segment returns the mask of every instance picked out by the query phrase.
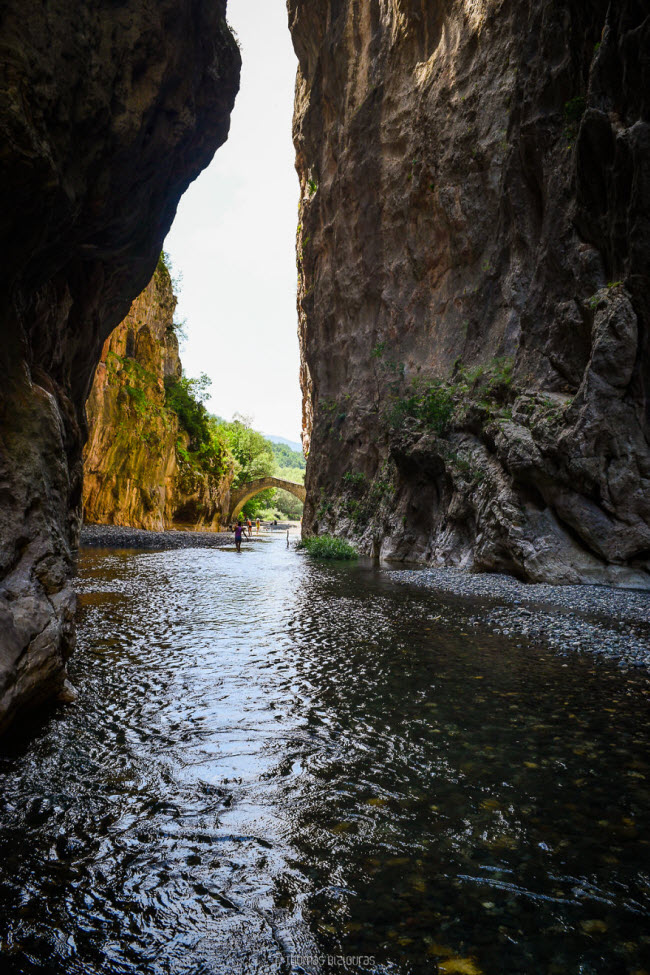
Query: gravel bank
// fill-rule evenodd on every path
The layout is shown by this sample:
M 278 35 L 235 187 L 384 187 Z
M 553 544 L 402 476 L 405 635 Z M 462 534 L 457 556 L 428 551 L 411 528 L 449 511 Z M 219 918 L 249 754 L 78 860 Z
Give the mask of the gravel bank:
M 475 574 L 450 568 L 390 570 L 388 574 L 393 580 L 424 588 L 444 596 L 452 596 L 472 604 L 466 621 L 469 625 L 489 627 L 494 632 L 541 641 L 560 653 L 580 651 L 603 655 L 618 660 L 620 666 L 642 666 L 650 669 L 650 593 L 596 586 L 556 586 L 544 584 L 524 584 L 510 576 L 495 574 Z M 172 530 L 158 532 L 126 527 L 85 525 L 81 533 L 80 546 L 130 549 L 161 550 L 198 547 L 221 548 L 234 546 L 234 534 L 227 532 L 189 531 Z M 253 537 L 253 541 L 265 539 L 263 535 Z M 483 605 L 477 613 L 477 601 Z
M 85 525 L 81 530 L 80 547 L 89 547 L 160 550 L 198 547 L 203 548 L 221 548 L 234 546 L 234 534 L 229 532 L 193 531 L 172 530 L 166 531 L 152 531 L 128 527 L 99 525 Z M 253 535 L 253 540 L 262 540 L 264 535 Z
M 510 576 L 495 574 L 474 574 L 451 568 L 433 568 L 420 570 L 394 570 L 389 573 L 394 580 L 425 588 L 436 593 L 484 603 L 484 611 L 468 617 L 468 624 L 475 626 L 487 626 L 493 631 L 544 642 L 559 653 L 580 651 L 603 655 L 618 660 L 621 667 L 638 666 L 650 668 L 650 593 L 597 586 L 560 586 L 522 583 Z

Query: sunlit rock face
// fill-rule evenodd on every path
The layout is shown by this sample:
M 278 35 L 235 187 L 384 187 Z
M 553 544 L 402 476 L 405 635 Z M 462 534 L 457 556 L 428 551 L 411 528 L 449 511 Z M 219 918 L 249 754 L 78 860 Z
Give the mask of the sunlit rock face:
M 176 415 L 166 404 L 165 380 L 177 379 L 183 374 L 173 316 L 177 303 L 168 271 L 161 261 L 150 283 L 132 304 L 128 314 L 105 342 L 86 407 L 89 433 L 84 451 L 83 504 L 84 521 L 94 524 L 110 524 L 157 530 L 172 528 L 179 524 L 215 528 L 228 516 L 230 488 L 233 474 L 231 465 L 222 474 L 212 475 L 193 463 L 187 435 L 180 426 Z
M 82 449 L 85 436 L 84 406 L 104 341 L 150 279 L 180 196 L 226 138 L 239 75 L 240 55 L 225 22 L 225 3 L 218 0 L 92 0 L 52 0 L 6 0 L 0 10 L 0 38 L 3 66 L 0 82 L 0 229 L 4 246 L 0 357 L 0 730 L 20 708 L 56 694 L 65 681 L 65 662 L 74 645 L 74 600 L 70 583 L 81 508 Z
M 650 200 L 650 21 L 644 2 L 520 0 L 385 0 L 288 0 L 290 25 L 299 62 L 293 130 L 302 195 L 298 240 L 300 342 L 305 435 L 309 448 L 305 531 L 330 530 L 356 536 L 365 552 L 513 573 L 530 580 L 650 586 L 649 322 Z

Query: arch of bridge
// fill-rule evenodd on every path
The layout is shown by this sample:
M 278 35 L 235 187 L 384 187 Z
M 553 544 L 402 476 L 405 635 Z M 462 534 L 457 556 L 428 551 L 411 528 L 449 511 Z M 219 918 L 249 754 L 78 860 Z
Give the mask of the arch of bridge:
M 287 491 L 295 496 L 304 503 L 306 494 L 304 485 L 273 477 L 265 477 L 246 483 L 231 494 L 229 520 L 235 519 L 247 501 L 260 492 L 269 488 L 279 488 Z

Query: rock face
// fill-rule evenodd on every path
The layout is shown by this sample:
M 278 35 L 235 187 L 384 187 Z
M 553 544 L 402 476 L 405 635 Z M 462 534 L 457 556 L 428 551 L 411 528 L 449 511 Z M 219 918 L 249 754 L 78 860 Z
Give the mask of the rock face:
M 233 474 L 231 466 L 222 476 L 211 474 L 192 462 L 188 437 L 180 427 L 177 415 L 166 406 L 165 379 L 180 379 L 182 370 L 174 321 L 176 302 L 168 270 L 161 259 L 149 285 L 133 303 L 127 316 L 105 342 L 87 405 L 89 436 L 84 450 L 83 511 L 84 521 L 93 524 L 110 524 L 162 531 L 180 524 L 216 528 L 228 517 L 230 486 Z
M 5 0 L 0 10 L 2 61 L 0 108 L 0 232 L 4 245 L 0 356 L 0 730 L 19 709 L 58 692 L 65 682 L 65 662 L 74 645 L 72 574 L 81 508 L 82 450 L 85 435 L 84 406 L 104 341 L 151 277 L 180 196 L 226 138 L 239 75 L 240 55 L 225 22 L 225 3 L 218 0 L 93 0 L 70 1 Z
M 293 131 L 302 196 L 298 235 L 299 307 L 305 437 L 310 447 L 304 529 L 356 535 L 365 550 L 388 557 L 509 571 L 529 580 L 650 586 L 650 61 L 650 17 L 641 0 L 469 0 L 359 2 L 355 0 L 288 0 L 290 24 L 299 63 Z

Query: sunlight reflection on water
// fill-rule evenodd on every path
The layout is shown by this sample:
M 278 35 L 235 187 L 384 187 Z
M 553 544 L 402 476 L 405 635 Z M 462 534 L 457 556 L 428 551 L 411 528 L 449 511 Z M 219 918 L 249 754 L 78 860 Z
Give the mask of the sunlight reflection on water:
M 463 610 L 393 582 L 371 565 L 316 565 L 278 541 L 248 551 L 186 550 L 157 553 L 84 552 L 81 567 L 80 641 L 70 671 L 81 692 L 77 705 L 53 713 L 36 732 L 0 754 L 0 946 L 4 972 L 324 972 L 332 969 L 323 954 L 353 956 L 347 971 L 406 973 L 454 972 L 627 973 L 650 965 L 648 928 L 650 859 L 648 679 L 592 659 L 566 658 L 463 627 Z

